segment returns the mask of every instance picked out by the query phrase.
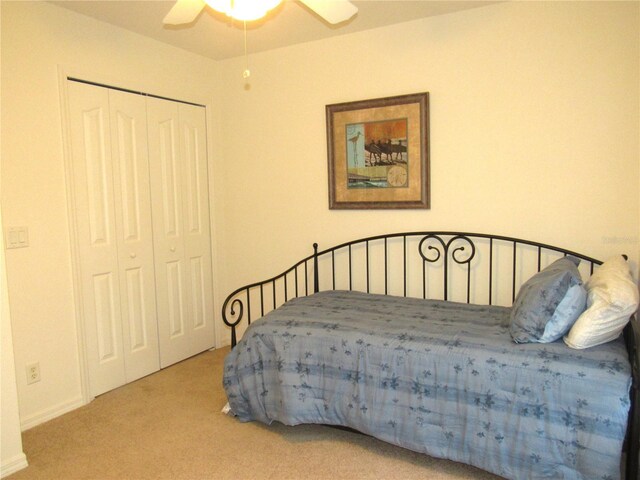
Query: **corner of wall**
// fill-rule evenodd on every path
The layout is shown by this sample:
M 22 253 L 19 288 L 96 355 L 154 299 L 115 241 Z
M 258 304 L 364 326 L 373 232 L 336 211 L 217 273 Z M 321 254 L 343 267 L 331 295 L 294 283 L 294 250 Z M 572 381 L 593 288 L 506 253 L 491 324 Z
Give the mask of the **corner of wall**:
M 10 314 L 6 277 L 4 253 L 4 236 L 1 224 L 1 213 L 0 215 L 0 272 L 1 314 L 1 397 L 0 401 L 2 425 L 1 434 L 0 477 L 4 477 L 28 466 L 27 458 L 23 451 L 22 446 L 16 381 L 15 380 L 15 369 Z

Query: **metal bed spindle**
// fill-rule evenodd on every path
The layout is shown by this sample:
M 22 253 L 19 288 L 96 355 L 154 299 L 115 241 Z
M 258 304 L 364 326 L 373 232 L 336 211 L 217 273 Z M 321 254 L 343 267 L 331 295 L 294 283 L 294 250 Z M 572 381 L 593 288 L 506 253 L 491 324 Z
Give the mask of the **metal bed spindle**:
M 385 238 L 384 241 L 384 271 L 385 271 L 384 275 L 385 295 L 388 295 L 388 245 L 387 238 Z
M 489 289 L 488 296 L 489 294 L 488 302 L 489 306 L 493 304 L 492 290 L 493 286 L 493 246 L 494 246 L 493 242 L 493 238 L 490 238 L 489 247 L 489 268 L 488 291 Z
M 511 296 L 512 303 L 515 299 L 516 291 L 516 249 L 517 245 L 516 241 L 513 241 L 512 258 L 513 262 L 512 269 L 512 298 Z
M 407 297 L 407 237 L 405 234 L 403 237 L 403 280 L 404 288 L 403 292 L 404 297 Z
M 335 252 L 333 249 L 331 252 L 332 276 L 332 289 L 335 290 L 336 288 L 336 281 L 335 262 Z
M 366 262 L 365 260 L 366 274 L 366 292 L 370 294 L 370 287 L 369 256 L 369 241 L 366 241 L 365 246 Z

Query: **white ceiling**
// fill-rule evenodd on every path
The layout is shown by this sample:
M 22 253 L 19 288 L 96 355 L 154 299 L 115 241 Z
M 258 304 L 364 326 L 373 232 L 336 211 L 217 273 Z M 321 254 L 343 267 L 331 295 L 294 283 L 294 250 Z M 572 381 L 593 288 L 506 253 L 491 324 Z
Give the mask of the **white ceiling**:
M 286 0 L 264 19 L 247 24 L 248 52 L 252 53 L 354 32 L 441 14 L 485 6 L 497 2 L 476 0 L 468 1 L 458 0 L 440 1 L 378 0 L 352 1 L 358 8 L 358 13 L 352 20 L 337 26 L 329 25 L 300 3 L 293 0 Z M 207 7 L 192 24 L 181 26 L 164 26 L 162 20 L 173 5 L 174 1 L 102 0 L 81 1 L 67 0 L 50 2 L 59 6 L 126 29 L 171 45 L 217 60 L 240 56 L 244 51 L 243 25 L 239 22 L 232 23 L 225 15 L 217 13 Z

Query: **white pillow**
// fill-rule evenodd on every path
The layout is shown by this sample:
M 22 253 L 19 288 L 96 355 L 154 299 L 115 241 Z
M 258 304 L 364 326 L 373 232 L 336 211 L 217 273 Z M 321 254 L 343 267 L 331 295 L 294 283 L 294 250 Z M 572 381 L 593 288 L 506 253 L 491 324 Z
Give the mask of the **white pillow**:
M 569 332 L 564 338 L 565 343 L 571 348 L 582 349 L 608 342 L 617 338 L 620 334 L 629 320 L 630 316 L 638 309 L 639 291 L 631 276 L 629 266 L 622 256 L 617 256 L 608 260 L 598 268 L 585 284 L 588 293 L 587 302 L 587 308 L 577 320 Z

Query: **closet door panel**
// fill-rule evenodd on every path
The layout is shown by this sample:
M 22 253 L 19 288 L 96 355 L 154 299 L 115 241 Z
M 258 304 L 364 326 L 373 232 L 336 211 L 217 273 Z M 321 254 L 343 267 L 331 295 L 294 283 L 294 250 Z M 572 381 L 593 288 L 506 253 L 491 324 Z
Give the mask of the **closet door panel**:
M 157 296 L 159 342 L 160 346 L 160 360 L 162 369 L 191 355 L 191 339 L 187 334 L 189 317 L 188 304 L 190 296 L 187 272 L 185 264 L 183 202 L 182 187 L 184 179 L 180 149 L 178 108 L 176 103 L 154 98 L 147 98 L 147 109 L 151 187 L 153 202 L 153 222 Z
M 113 273 L 94 274 L 92 277 L 93 311 L 95 319 L 95 323 L 98 351 L 98 362 L 100 366 L 108 365 L 111 362 L 118 364 L 121 359 L 121 353 L 119 337 L 120 328 L 119 323 L 118 308 Z
M 109 90 L 112 156 L 120 287 L 126 381 L 130 382 L 160 369 L 157 324 L 153 240 L 146 118 L 146 104 L 143 96 L 113 90 Z
M 145 295 L 145 291 L 144 272 L 142 268 L 135 267 L 125 270 L 124 284 L 126 291 L 126 306 L 124 301 L 123 303 L 128 319 L 128 351 L 130 355 L 154 349 L 157 355 L 157 341 L 155 346 L 149 340 L 149 336 L 158 337 L 155 333 L 156 328 L 155 325 L 148 326 L 147 321 L 150 299 L 154 304 L 156 300 Z M 149 373 L 159 369 L 159 357 L 156 355 L 152 362 L 155 367 Z M 128 376 L 127 381 L 131 381 Z M 154 312 L 156 308 L 152 308 Z
M 109 100 L 107 90 L 69 81 L 69 117 L 71 136 L 71 149 L 74 184 L 74 204 L 76 208 L 78 248 L 82 262 L 80 269 L 80 287 L 87 345 L 87 359 L 90 381 L 89 389 L 93 397 L 125 383 L 124 350 L 122 339 L 122 319 L 119 307 L 121 300 L 119 280 L 115 212 L 112 176 L 109 111 Z
M 187 259 L 187 268 L 190 281 L 190 311 L 191 319 L 190 326 L 193 330 L 194 349 L 201 351 L 213 346 L 214 341 L 211 256 L 211 245 L 207 160 L 206 129 L 206 117 L 204 108 L 185 104 L 179 104 L 179 114 L 181 137 L 181 149 L 185 172 L 184 199 L 183 205 L 185 222 L 185 251 Z
M 185 318 L 186 320 L 184 300 L 185 292 L 183 285 L 183 262 L 180 260 L 166 262 L 166 271 L 167 293 L 168 293 L 167 302 L 168 332 L 169 340 L 178 341 L 184 337 L 185 333 Z
M 214 341 L 208 195 L 205 108 L 148 97 L 147 105 L 153 210 L 156 280 L 158 291 L 158 308 L 161 366 L 164 367 L 210 348 L 214 345 Z

